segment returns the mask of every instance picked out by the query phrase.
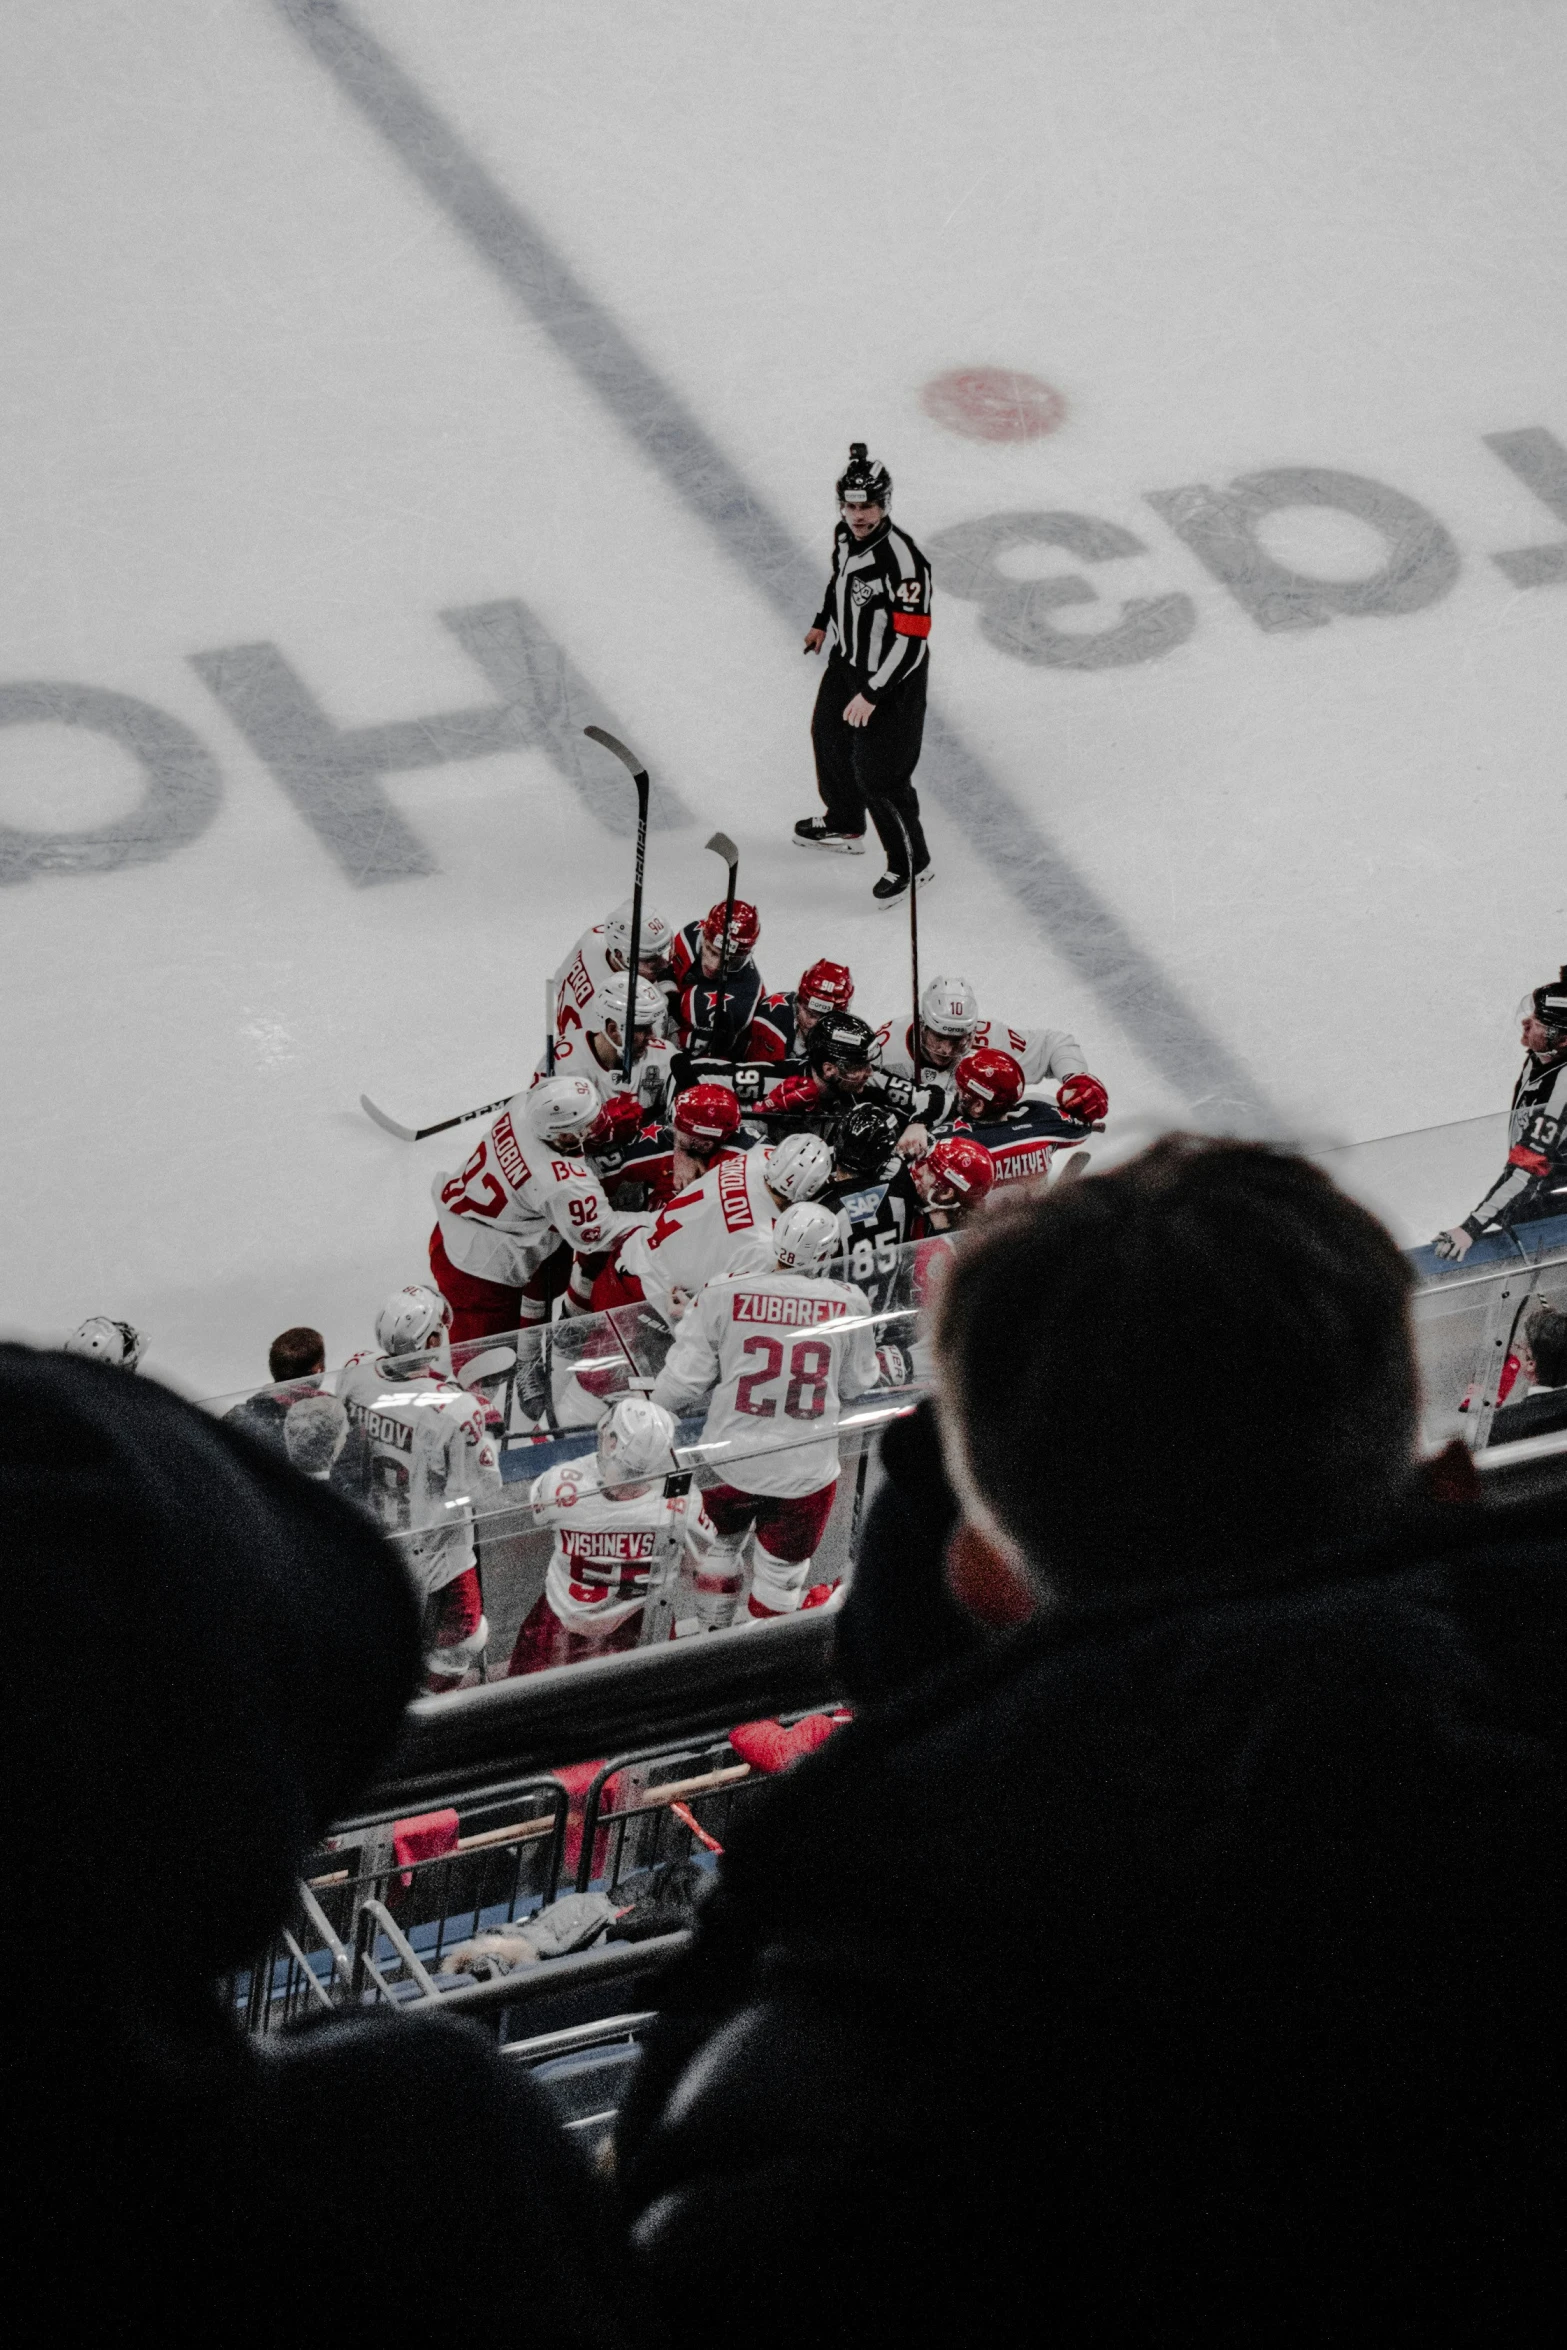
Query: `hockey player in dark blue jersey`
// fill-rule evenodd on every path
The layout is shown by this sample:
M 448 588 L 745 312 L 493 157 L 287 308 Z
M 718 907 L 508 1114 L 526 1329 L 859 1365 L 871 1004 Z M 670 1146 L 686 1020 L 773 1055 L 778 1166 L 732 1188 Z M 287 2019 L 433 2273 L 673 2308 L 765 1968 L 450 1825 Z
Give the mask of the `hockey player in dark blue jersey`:
M 864 1290 L 877 1314 L 905 1307 L 911 1302 L 904 1246 L 911 1238 L 920 1203 L 910 1177 L 908 1163 L 896 1148 L 905 1123 L 894 1110 L 876 1102 L 858 1102 L 842 1113 L 826 1137 L 833 1152 L 833 1175 L 819 1202 L 838 1215 L 841 1239 L 833 1272 Z
M 1052 1102 L 1025 1095 L 1024 1070 L 1012 1054 L 987 1046 L 961 1058 L 954 1071 L 955 1103 L 953 1113 L 938 1131 L 942 1133 L 970 1132 L 990 1153 L 995 1165 L 995 1187 L 1044 1176 L 1055 1153 L 1078 1146 L 1096 1129 L 1090 1122 L 1069 1118 Z

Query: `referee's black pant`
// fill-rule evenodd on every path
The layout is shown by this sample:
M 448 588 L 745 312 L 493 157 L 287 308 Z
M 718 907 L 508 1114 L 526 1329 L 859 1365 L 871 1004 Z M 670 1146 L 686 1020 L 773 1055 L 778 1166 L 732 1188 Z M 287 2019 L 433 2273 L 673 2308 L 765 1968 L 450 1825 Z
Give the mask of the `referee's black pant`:
M 867 810 L 882 842 L 890 871 L 907 877 L 911 849 L 915 873 L 930 862 L 912 776 L 920 755 L 926 704 L 927 672 L 925 664 L 878 702 L 873 716 L 862 728 L 848 726 L 841 714 L 860 689 L 854 671 L 835 654 L 830 657 L 817 696 L 811 725 L 819 791 L 830 830 L 853 835 L 864 834 Z

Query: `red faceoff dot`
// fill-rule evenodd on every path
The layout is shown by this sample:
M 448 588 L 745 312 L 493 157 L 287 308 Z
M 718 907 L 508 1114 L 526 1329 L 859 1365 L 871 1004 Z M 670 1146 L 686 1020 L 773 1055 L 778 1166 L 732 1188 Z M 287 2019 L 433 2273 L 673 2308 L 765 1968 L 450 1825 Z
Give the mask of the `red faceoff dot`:
M 1032 374 L 1001 368 L 981 367 L 953 370 L 934 377 L 923 388 L 919 398 L 926 414 L 939 424 L 966 437 L 994 442 L 1031 440 L 1054 432 L 1065 418 L 1066 402 L 1055 388 Z

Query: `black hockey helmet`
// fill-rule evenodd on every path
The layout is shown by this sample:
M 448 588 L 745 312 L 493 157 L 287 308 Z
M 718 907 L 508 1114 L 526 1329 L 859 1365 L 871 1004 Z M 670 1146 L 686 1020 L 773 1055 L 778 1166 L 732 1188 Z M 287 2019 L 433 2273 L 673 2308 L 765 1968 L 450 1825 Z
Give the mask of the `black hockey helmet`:
M 838 479 L 836 489 L 839 505 L 875 503 L 885 509 L 891 504 L 892 480 L 885 466 L 869 459 L 866 443 L 854 442 L 850 447 L 848 467 Z
M 829 1139 L 837 1162 L 854 1174 L 868 1176 L 879 1174 L 892 1154 L 902 1128 L 902 1122 L 893 1111 L 877 1103 L 859 1102 L 845 1113 L 833 1129 Z
M 875 1035 L 869 1024 L 852 1013 L 835 1012 L 822 1017 L 812 1029 L 805 1043 L 805 1056 L 810 1069 L 818 1075 L 828 1061 L 840 1067 L 868 1066 L 874 1055 Z
M 1530 999 L 1533 1015 L 1547 1030 L 1557 1037 L 1567 1037 L 1567 966 L 1563 966 L 1558 979 L 1533 990 Z

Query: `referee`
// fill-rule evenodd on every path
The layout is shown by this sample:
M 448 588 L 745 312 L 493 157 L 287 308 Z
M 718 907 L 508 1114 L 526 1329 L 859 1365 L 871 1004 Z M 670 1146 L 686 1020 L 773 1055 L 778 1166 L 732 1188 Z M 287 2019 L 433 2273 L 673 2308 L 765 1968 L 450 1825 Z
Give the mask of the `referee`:
M 931 602 L 931 568 L 918 547 L 889 522 L 892 482 L 884 466 L 869 460 L 865 443 L 853 443 L 848 468 L 836 484 L 841 516 L 835 532 L 832 574 L 822 606 L 803 643 L 809 655 L 831 640 L 830 658 L 816 698 L 811 731 L 823 817 L 797 821 L 793 833 L 799 846 L 862 855 L 867 809 L 885 850 L 889 871 L 874 885 L 873 898 L 883 908 L 905 901 L 912 883 L 928 883 L 933 874 L 912 778 L 920 753 L 925 713 Z

